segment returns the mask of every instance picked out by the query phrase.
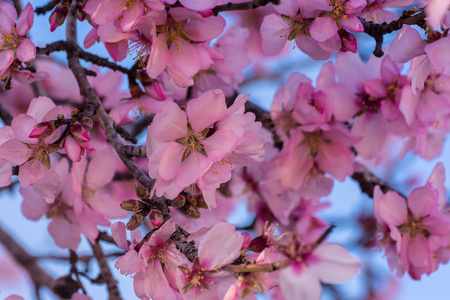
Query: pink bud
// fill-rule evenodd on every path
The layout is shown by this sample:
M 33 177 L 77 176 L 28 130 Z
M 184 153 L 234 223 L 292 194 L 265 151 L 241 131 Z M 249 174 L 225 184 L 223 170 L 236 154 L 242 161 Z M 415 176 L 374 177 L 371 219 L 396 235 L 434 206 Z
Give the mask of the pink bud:
M 43 138 L 51 135 L 56 129 L 57 128 L 54 122 L 50 121 L 45 121 L 47 122 L 42 122 L 33 126 L 35 127 L 29 135 L 30 138 Z
M 57 27 L 62 25 L 64 22 L 68 13 L 69 9 L 69 4 L 71 4 L 67 1 L 61 1 L 56 7 L 49 17 L 50 27 L 51 32 L 53 32 Z
M 152 225 L 156 227 L 160 227 L 162 224 L 164 220 L 163 214 L 159 210 L 155 209 L 152 209 L 149 214 L 149 219 Z
M 79 123 L 77 122 L 75 122 L 70 125 L 70 132 L 73 138 L 79 141 L 83 142 L 87 142 L 91 140 L 87 131 L 85 127 L 84 127 Z
M 338 32 L 341 39 L 341 47 L 340 51 L 343 52 L 345 52 L 349 51 L 355 53 L 357 52 L 357 43 L 356 39 L 352 34 L 348 32 L 344 29 L 340 29 Z

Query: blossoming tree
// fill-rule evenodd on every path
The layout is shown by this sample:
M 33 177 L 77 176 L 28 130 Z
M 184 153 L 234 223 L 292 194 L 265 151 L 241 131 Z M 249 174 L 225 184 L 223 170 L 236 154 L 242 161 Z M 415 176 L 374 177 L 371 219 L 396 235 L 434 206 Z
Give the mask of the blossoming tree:
M 55 278 L 37 263 L 40 258 L 28 253 L 6 230 L 0 227 L 0 242 L 28 272 L 38 295 L 43 286 L 62 299 L 93 299 L 85 282 L 105 284 L 109 299 L 122 299 L 117 276 L 113 276 L 112 267 L 124 275 L 132 275 L 135 296 L 142 299 L 254 299 L 257 292 L 278 299 L 319 300 L 323 289 L 338 298 L 345 298 L 337 285 L 357 276 L 370 276 L 371 264 L 348 251 L 384 251 L 390 268 L 398 275 L 419 280 L 450 260 L 450 218 L 446 196 L 444 163 L 437 164 L 425 183 L 404 194 L 370 172 L 372 167 L 393 165 L 388 152 L 392 144 L 401 145 L 400 157 L 411 150 L 417 159 L 429 160 L 440 156 L 450 124 L 449 0 L 431 0 L 415 3 L 411 0 L 203 0 L 53 0 L 40 7 L 0 0 L 0 116 L 4 126 L 0 127 L 0 185 L 4 190 L 19 185 L 22 215 L 31 220 L 48 219 L 48 232 L 58 247 L 67 249 L 66 261 L 70 271 Z M 335 182 L 352 178 L 373 201 L 372 214 L 359 214 L 360 241 L 351 245 L 332 243 L 327 240 L 335 226 L 320 217 Z M 273 56 L 281 58 L 293 52 L 303 52 L 322 67 L 316 79 L 293 71 L 275 93 L 268 112 L 252 102 L 252 96 L 239 92 L 248 82 L 276 75 L 264 62 Z M 29 34 L 36 15 L 47 15 L 49 26 L 40 30 L 53 32 L 60 26 L 66 26 L 66 38 L 39 47 Z M 240 229 L 226 220 L 242 202 L 254 218 Z M 376 40 L 373 55 L 363 60 L 358 53 L 358 42 L 365 34 Z M 101 268 L 97 278 L 79 267 L 95 259 Z M 371 278 L 367 279 L 365 299 L 381 299 Z M 104 45 L 110 57 L 104 59 L 88 49 L 96 43 Z M 86 239 L 93 250 L 81 260 L 79 243 Z M 77 32 L 78 23 L 90 24 L 90 33 Z M 394 32 L 395 37 L 389 45 L 383 42 L 384 35 Z M 115 253 L 104 252 L 104 243 L 115 245 Z M 65 52 L 66 60 L 56 60 L 51 53 Z M 7 299 L 23 299 L 17 295 L 3 295 Z M 132 63 L 121 62 L 131 55 Z

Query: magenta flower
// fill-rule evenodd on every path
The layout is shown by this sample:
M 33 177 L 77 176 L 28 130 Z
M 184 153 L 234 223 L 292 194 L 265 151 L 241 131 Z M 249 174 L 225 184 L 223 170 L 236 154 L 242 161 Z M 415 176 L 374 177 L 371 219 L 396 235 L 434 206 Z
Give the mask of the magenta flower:
M 30 138 L 29 135 L 34 130 L 34 126 L 43 121 L 56 120 L 59 114 L 66 114 L 65 110 L 60 106 L 56 106 L 51 99 L 44 97 L 39 97 L 32 100 L 29 107 L 26 115 L 22 114 L 15 117 L 12 122 L 11 127 L 14 137 L 0 146 L 0 158 L 20 166 L 19 175 L 19 181 L 25 185 L 30 185 L 39 180 L 44 176 L 44 167 L 50 169 L 50 154 L 59 150 L 60 146 L 52 143 L 59 139 L 62 133 L 63 128 L 61 128 L 45 138 Z
M 28 3 L 20 15 L 16 25 L 15 21 L 17 17 L 17 13 L 13 5 L 6 1 L 1 1 L 0 4 L 0 76 L 5 73 L 7 69 L 11 66 L 15 58 L 22 62 L 28 62 L 34 59 L 36 55 L 36 49 L 33 43 L 28 39 L 26 35 L 33 25 L 34 17 L 33 7 Z
M 226 111 L 225 98 L 221 90 L 213 90 L 205 93 L 189 102 L 185 111 L 179 108 L 177 104 L 170 102 L 165 105 L 162 112 L 155 116 L 153 123 L 149 126 L 147 144 L 147 151 L 149 158 L 149 175 L 156 180 L 156 193 L 160 196 L 165 195 L 169 198 L 174 198 L 186 187 L 192 184 L 203 175 L 214 162 L 220 161 L 235 148 L 244 131 L 241 126 L 246 124 L 233 124 L 217 129 L 214 125 L 227 116 Z M 208 114 L 204 113 L 204 107 L 208 107 Z
M 392 241 L 388 244 L 396 243 L 396 254 L 401 268 L 407 271 L 413 279 L 419 280 L 423 273 L 429 274 L 437 269 L 439 263 L 446 263 L 448 259 L 448 251 L 450 228 L 450 216 L 445 212 L 444 207 L 446 203 L 444 181 L 444 169 L 442 164 L 438 164 L 433 171 L 425 186 L 419 187 L 413 190 L 406 200 L 395 192 L 391 191 L 383 195 L 378 191 L 378 196 L 374 198 L 374 209 L 377 220 L 384 229 L 384 240 Z M 396 267 L 390 263 L 391 267 Z

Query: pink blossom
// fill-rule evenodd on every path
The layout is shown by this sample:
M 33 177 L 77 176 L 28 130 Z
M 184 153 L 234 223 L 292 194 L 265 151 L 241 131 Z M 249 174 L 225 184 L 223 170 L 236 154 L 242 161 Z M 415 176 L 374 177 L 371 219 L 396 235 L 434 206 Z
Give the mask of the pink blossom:
M 315 244 L 303 244 L 297 235 L 293 234 L 285 235 L 283 244 L 277 247 L 278 251 L 289 261 L 289 265 L 281 270 L 279 276 L 279 282 L 282 294 L 288 299 L 311 300 L 319 300 L 321 296 L 321 289 L 320 282 L 327 283 L 343 283 L 356 275 L 362 263 L 355 257 L 348 253 L 346 249 L 339 244 L 323 243 L 319 245 Z
M 376 213 L 377 220 L 381 223 L 385 230 L 384 235 L 389 235 L 391 239 L 389 245 L 396 244 L 396 254 L 398 258 L 391 267 L 406 270 L 412 278 L 418 280 L 423 273 L 429 274 L 437 269 L 439 263 L 447 263 L 447 259 L 446 248 L 449 243 L 448 239 L 450 231 L 450 217 L 443 210 L 445 203 L 440 200 L 445 193 L 445 188 L 443 187 L 444 173 L 442 164 L 438 164 L 433 171 L 425 186 L 419 187 L 413 190 L 408 197 L 407 201 L 396 193 L 391 191 L 374 199 L 374 209 Z M 402 266 L 400 268 L 396 264 Z
M 0 75 L 1 77 L 13 63 L 16 58 L 21 62 L 28 62 L 34 59 L 36 55 L 36 49 L 33 43 L 27 38 L 27 34 L 33 25 L 34 17 L 33 7 L 28 3 L 20 15 L 16 25 L 15 21 L 17 17 L 16 11 L 13 5 L 4 1 L 0 7 L 0 29 Z
M 384 22 L 388 23 L 394 20 L 398 17 L 397 14 L 389 10 L 386 8 L 399 7 L 406 7 L 410 5 L 414 0 L 367 0 L 367 5 L 363 10 L 358 13 L 358 16 L 362 17 L 367 21 L 372 21 L 372 22 L 380 24 Z
M 31 102 L 26 115 L 22 114 L 15 117 L 12 122 L 11 128 L 15 138 L 10 139 L 0 146 L 0 158 L 8 161 L 16 165 L 20 165 L 19 178 L 20 182 L 25 185 L 30 185 L 39 180 L 44 176 L 44 167 L 50 169 L 50 158 L 49 154 L 56 152 L 61 146 L 52 143 L 59 139 L 62 133 L 62 130 L 57 130 L 52 134 L 45 138 L 30 138 L 29 136 L 35 125 L 43 121 L 51 120 L 55 120 L 59 114 L 66 114 L 65 110 L 61 107 L 54 104 L 51 99 L 44 97 L 33 98 Z

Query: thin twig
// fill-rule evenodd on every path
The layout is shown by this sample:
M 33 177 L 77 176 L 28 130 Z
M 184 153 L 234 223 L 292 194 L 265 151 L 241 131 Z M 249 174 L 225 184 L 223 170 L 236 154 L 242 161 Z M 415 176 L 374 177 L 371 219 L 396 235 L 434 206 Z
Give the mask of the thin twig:
M 107 260 L 99 243 L 93 244 L 90 242 L 91 247 L 100 267 L 100 273 L 102 277 L 106 283 L 109 294 L 109 300 L 121 300 L 122 298 L 118 289 L 116 280 L 113 276 L 109 267 Z
M 212 10 L 215 16 L 216 15 L 221 12 L 228 11 L 242 10 L 246 10 L 255 9 L 259 7 L 264 6 L 270 3 L 277 5 L 280 3 L 280 0 L 255 0 L 253 1 L 242 3 L 230 3 L 223 5 L 216 6 L 216 7 L 212 9 Z
M 0 101 L 0 118 L 3 120 L 4 124 L 8 126 L 11 125 L 12 119 L 13 121 L 13 116 L 11 114 L 4 106 Z
M 45 271 L 40 267 L 36 261 L 36 258 L 31 255 L 21 246 L 4 230 L 4 226 L 0 226 L 0 243 L 4 245 L 5 249 L 7 249 L 14 258 L 23 268 L 27 270 L 30 277 L 37 289 L 42 286 L 46 286 L 52 291 L 55 284 L 55 280 Z
M 351 177 L 353 179 L 358 183 L 360 187 L 362 192 L 366 194 L 373 199 L 374 192 L 374 188 L 378 185 L 383 193 L 390 191 L 394 191 L 398 193 L 398 194 L 406 199 L 407 197 L 401 193 L 400 193 L 393 188 L 386 182 L 382 180 L 375 175 L 366 168 L 364 168 L 363 172 L 354 172 Z
M 51 0 L 51 1 L 46 4 L 46 5 L 39 7 L 38 6 L 35 10 L 35 13 L 39 15 L 41 14 L 45 14 L 47 12 L 51 10 L 53 10 L 54 7 L 62 1 L 60 0 Z

